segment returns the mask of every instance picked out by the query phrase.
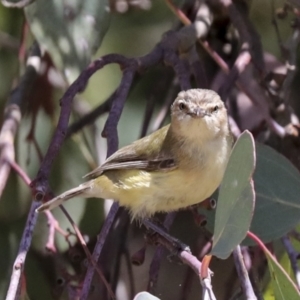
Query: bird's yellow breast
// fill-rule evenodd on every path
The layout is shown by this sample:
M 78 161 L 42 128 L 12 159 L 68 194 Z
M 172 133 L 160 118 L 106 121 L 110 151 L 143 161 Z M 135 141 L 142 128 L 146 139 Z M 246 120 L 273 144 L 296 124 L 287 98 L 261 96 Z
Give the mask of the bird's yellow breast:
M 217 188 L 220 184 L 225 170 L 231 149 L 231 143 L 226 141 L 226 137 L 222 137 L 200 145 L 195 141 L 182 146 L 180 161 L 176 169 L 166 171 L 160 170 L 155 171 L 133 170 L 122 169 L 105 171 L 102 175 L 92 181 L 92 188 L 89 193 L 91 196 L 116 199 L 122 206 L 129 208 L 133 217 L 144 217 L 152 215 L 157 212 L 168 212 L 184 208 L 202 201 L 208 198 Z
M 220 183 L 224 172 L 223 168 L 214 168 L 208 167 L 201 170 L 188 170 L 177 169 L 166 172 L 158 171 L 150 172 L 138 170 L 115 170 L 106 172 L 95 180 L 93 191 L 97 196 L 102 195 L 103 198 L 112 198 L 119 201 L 120 205 L 128 207 L 131 212 L 133 217 L 142 217 L 149 216 L 157 212 L 167 212 L 180 209 L 201 202 L 210 196 L 216 189 Z

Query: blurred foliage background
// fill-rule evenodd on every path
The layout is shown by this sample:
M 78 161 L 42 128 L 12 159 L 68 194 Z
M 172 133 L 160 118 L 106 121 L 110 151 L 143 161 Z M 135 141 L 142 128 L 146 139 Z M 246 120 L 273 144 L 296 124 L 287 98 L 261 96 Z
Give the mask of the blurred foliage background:
M 108 30 L 98 51 L 93 55 L 93 59 L 109 53 L 120 53 L 130 57 L 145 55 L 160 41 L 163 34 L 179 23 L 164 1 L 153 0 L 143 9 L 136 7 L 129 7 L 128 11 L 121 13 L 115 10 L 111 12 Z M 82 263 L 82 251 L 72 247 L 76 255 L 70 254 L 70 247 L 61 235 L 56 234 L 57 252 L 51 258 L 45 249 L 48 228 L 46 217 L 41 215 L 36 226 L 32 247 L 27 258 L 25 270 L 27 291 L 30 299 L 68 299 L 65 288 L 66 272 L 74 273 L 75 265 L 69 262 L 75 257 Z M 0 299 L 5 297 L 11 273 L 11 267 L 15 258 L 31 201 L 31 191 L 13 171 L 11 173 L 0 202 Z M 50 180 L 52 189 L 57 193 L 79 184 L 82 180 L 82 176 L 104 160 L 106 152 L 106 140 L 100 137 L 107 115 L 103 115 L 93 124 L 93 129 L 97 136 L 97 140 L 93 142 L 89 131 L 85 129 L 65 142 L 58 157 L 55 161 Z M 2 113 L 11 91 L 17 81 L 25 66 L 19 63 L 18 54 L 22 39 L 25 19 L 23 10 L 7 8 L 0 5 L 0 104 Z M 146 105 L 160 81 L 162 69 L 158 67 L 143 74 L 129 94 L 118 128 L 121 147 L 139 138 Z M 156 295 L 162 299 L 179 299 L 178 294 L 182 293 L 181 299 L 199 299 L 199 285 L 195 276 L 187 267 L 169 262 L 167 258 L 162 263 Z M 91 110 L 105 100 L 119 85 L 122 74 L 119 67 L 115 65 L 108 65 L 93 76 L 84 92 L 76 98 L 71 122 L 79 118 L 80 113 Z M 272 4 L 276 8 L 283 7 L 285 1 L 267 1 L 253 0 L 248 2 L 250 19 L 260 36 L 264 51 L 273 55 L 281 61 L 281 52 L 272 21 Z M 48 106 L 38 110 L 34 134 L 42 155 L 47 150 L 59 113 L 59 100 L 66 87 L 57 87 L 53 90 L 42 89 L 34 96 L 41 101 L 49 101 Z M 109 204 L 104 206 L 101 200 L 74 199 L 66 204 L 67 209 L 84 234 L 90 238 L 91 243 L 100 229 Z M 40 158 L 32 140 L 28 139 L 33 117 L 33 109 L 28 108 L 23 116 L 16 138 L 16 160 L 32 180 L 35 176 L 40 165 Z M 227 299 L 237 285 L 234 269 L 231 259 L 224 261 L 214 261 L 212 267 L 216 273 L 213 279 L 214 290 L 219 299 Z M 193 248 L 197 247 L 195 236 L 199 230 L 194 224 L 189 212 L 181 212 L 172 229 L 175 235 Z M 150 247 L 147 253 L 146 262 L 140 267 L 133 266 L 133 273 L 135 285 L 135 292 L 146 289 L 149 265 L 155 247 Z M 122 260 L 120 281 L 117 290 L 118 299 L 130 299 L 129 277 L 125 256 Z M 134 224 L 130 224 L 128 251 L 130 255 L 143 246 L 143 230 Z M 285 20 L 277 20 L 281 37 L 288 37 L 292 35 L 291 20 L 289 15 Z M 53 212 L 63 230 L 71 227 L 59 209 Z M 24 45 L 29 48 L 34 38 L 29 34 Z M 165 95 L 161 95 L 161 100 L 156 103 L 163 103 Z M 182 291 L 188 287 L 188 296 Z M 154 109 L 158 111 L 161 104 Z M 294 81 L 298 82 L 298 74 Z M 229 283 L 231 288 L 225 288 Z

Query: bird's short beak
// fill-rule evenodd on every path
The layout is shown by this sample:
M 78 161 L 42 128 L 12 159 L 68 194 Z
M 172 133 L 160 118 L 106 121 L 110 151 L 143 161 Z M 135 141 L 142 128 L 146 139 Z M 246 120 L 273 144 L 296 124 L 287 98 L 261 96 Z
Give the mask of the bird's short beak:
M 192 110 L 189 113 L 190 116 L 196 118 L 202 118 L 206 115 L 207 115 L 206 111 L 204 109 L 200 108 L 196 108 Z

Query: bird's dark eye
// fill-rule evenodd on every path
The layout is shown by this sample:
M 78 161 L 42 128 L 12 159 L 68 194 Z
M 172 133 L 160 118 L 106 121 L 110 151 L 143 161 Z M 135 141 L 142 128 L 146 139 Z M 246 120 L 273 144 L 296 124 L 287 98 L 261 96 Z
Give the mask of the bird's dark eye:
M 212 112 L 217 112 L 219 110 L 219 106 L 215 106 L 214 108 L 213 106 Z
M 181 110 L 185 110 L 186 108 L 186 104 L 182 102 L 180 102 L 179 105 L 179 109 Z

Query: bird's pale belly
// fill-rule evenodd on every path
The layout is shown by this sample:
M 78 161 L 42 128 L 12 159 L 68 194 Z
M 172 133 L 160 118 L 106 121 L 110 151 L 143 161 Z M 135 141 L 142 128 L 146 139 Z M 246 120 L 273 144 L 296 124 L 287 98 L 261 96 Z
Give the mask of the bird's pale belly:
M 219 185 L 223 176 L 223 172 L 215 172 L 218 170 L 207 170 L 199 172 L 191 171 L 186 172 L 181 170 L 176 169 L 168 172 L 149 172 L 137 170 L 129 170 L 119 173 L 115 171 L 107 172 L 96 179 L 100 184 L 96 186 L 106 187 L 99 192 L 103 198 L 112 198 L 119 201 L 120 205 L 128 207 L 133 217 L 146 217 L 152 215 L 156 212 L 167 212 L 177 210 L 201 202 L 210 196 L 216 189 Z

